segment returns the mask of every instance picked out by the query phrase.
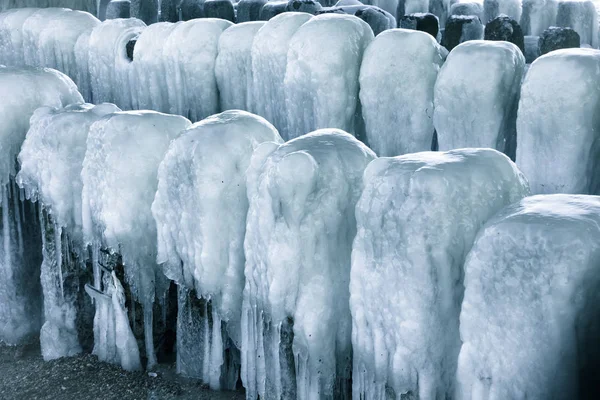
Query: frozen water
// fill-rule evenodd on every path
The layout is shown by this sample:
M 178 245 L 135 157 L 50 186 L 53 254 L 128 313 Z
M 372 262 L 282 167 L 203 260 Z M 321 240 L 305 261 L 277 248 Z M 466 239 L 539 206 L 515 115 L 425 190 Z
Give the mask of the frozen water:
M 598 49 L 598 16 L 597 11 L 592 1 L 576 0 L 564 1 L 559 2 L 556 20 L 556 25 L 560 27 L 569 27 L 574 29 L 580 36 L 581 44 L 586 44 Z
M 55 7 L 63 7 L 75 10 L 85 11 L 94 15 L 96 14 L 98 0 L 2 0 L 0 3 L 0 11 L 11 9 L 18 9 L 36 7 L 42 8 Z
M 252 69 L 252 50 L 254 38 L 260 28 L 265 25 L 265 21 L 254 21 L 233 25 L 224 31 L 220 37 L 217 57 L 214 71 L 219 89 L 221 110 L 237 109 L 242 110 L 252 110 Z M 260 99 L 265 102 L 268 99 Z
M 450 15 L 473 15 L 478 17 L 483 21 L 483 7 L 482 3 L 477 2 L 473 1 L 474 2 L 458 2 L 453 4 L 450 8 Z
M 484 15 L 484 19 L 481 23 L 485 24 L 495 18 L 503 14 L 508 16 L 512 18 L 517 21 L 520 21 L 522 11 L 522 7 L 521 0 L 483 0 Z
M 589 49 L 566 49 L 552 52 L 537 59 L 531 66 L 523 83 L 517 121 L 517 164 L 527 177 L 535 194 L 563 193 L 576 194 L 594 194 L 599 193 L 598 136 L 600 132 L 600 119 L 597 111 L 600 106 L 600 51 Z
M 348 133 L 335 129 L 324 129 L 299 137 L 279 146 L 274 143 L 263 144 L 254 153 L 247 175 L 249 209 L 244 247 L 246 256 L 244 300 L 242 314 L 242 377 L 248 398 L 274 399 L 285 398 L 315 399 L 338 398 L 349 394 L 348 380 L 351 372 L 350 314 L 348 307 L 348 289 L 351 245 L 355 232 L 354 208 L 361 190 L 363 169 L 376 155 Z
M 522 5 L 522 12 L 520 24 L 524 34 L 534 36 L 541 36 L 542 32 L 551 26 L 555 26 L 558 4 L 558 0 L 523 0 Z
M 407 398 L 432 399 L 452 398 L 458 352 L 460 348 L 459 315 L 463 292 L 463 263 L 479 228 L 500 209 L 528 194 L 527 182 L 509 158 L 492 149 L 464 149 L 447 152 L 425 152 L 374 160 L 364 172 L 364 189 L 356 208 L 357 232 L 353 247 L 350 292 L 350 304 L 352 315 L 352 341 L 354 354 L 353 381 L 353 398 L 368 399 Z
M 213 331 L 219 336 L 204 343 L 214 345 L 206 349 L 178 349 L 178 351 L 189 351 L 198 363 L 210 363 L 209 373 L 198 377 L 215 389 L 219 389 L 224 350 L 220 345 L 222 321 L 235 345 L 241 348 L 240 321 L 244 280 L 244 256 L 243 245 L 245 233 L 248 204 L 246 193 L 246 172 L 254 149 L 262 142 L 282 143 L 282 139 L 272 125 L 262 118 L 246 112 L 234 110 L 225 112 L 208 118 L 191 126 L 172 143 L 159 169 L 158 178 L 158 189 L 152 208 L 158 231 L 158 262 L 162 264 L 167 277 L 190 289 L 194 289 L 197 296 L 211 302 Z M 204 354 L 211 354 L 206 359 L 202 359 Z
M 22 9 L 13 9 L 0 14 L 0 64 L 7 66 L 25 66 L 24 51 L 24 44 L 23 25 L 26 19 L 40 9 L 33 8 L 24 8 Z
M 104 246 L 122 254 L 126 280 L 130 285 L 133 297 L 142 304 L 144 315 L 144 329 L 148 362 L 151 367 L 155 363 L 152 339 L 152 307 L 155 297 L 165 292 L 169 285 L 156 262 L 156 225 L 151 212 L 151 205 L 158 186 L 158 167 L 164 156 L 171 140 L 191 123 L 183 117 L 148 111 L 116 112 L 94 123 L 90 128 L 82 173 L 83 188 L 82 207 L 84 240 L 94 247 Z M 98 290 L 98 260 L 94 259 L 95 286 Z
M 252 48 L 252 64 L 253 78 L 252 93 L 253 97 L 251 111 L 264 117 L 276 127 L 284 139 L 288 139 L 287 112 L 285 97 L 284 84 L 287 62 L 287 56 L 291 38 L 294 34 L 312 15 L 305 13 L 288 12 L 276 16 L 269 20 L 257 33 Z
M 416 13 L 425 13 L 429 12 L 429 6 L 430 0 L 399 0 L 398 3 L 397 15 L 399 16 L 411 14 Z
M 400 20 L 401 16 L 397 16 L 397 12 L 399 0 L 367 0 L 362 2 L 366 5 L 370 5 L 377 6 L 391 15 L 396 17 Z M 339 6 L 358 5 L 362 4 L 358 1 L 353 1 L 351 0 L 344 2 L 340 0 L 336 3 L 336 7 Z
M 600 237 L 600 198 L 593 196 L 541 195 L 527 198 L 505 209 L 486 224 L 479 234 L 465 264 L 465 292 L 460 321 L 460 331 L 463 342 L 458 364 L 459 399 L 556 399 L 597 398 L 599 394 L 596 376 L 600 358 L 597 341 L 600 330 L 599 324 L 600 262 L 598 245 Z
M 392 29 L 384 32 L 375 38 L 365 52 L 360 72 L 360 97 L 366 128 L 366 137 L 370 147 L 380 156 L 392 156 L 420 151 L 430 150 L 434 131 L 433 120 L 433 101 L 434 87 L 439 70 L 448 52 L 437 43 L 433 37 L 426 32 L 400 29 Z
M 435 87 L 435 110 L 433 120 L 437 133 L 440 151 L 466 147 L 483 147 L 492 148 L 504 152 L 514 159 L 517 109 L 521 82 L 524 74 L 525 58 L 514 44 L 502 41 L 468 41 L 456 47 L 449 55 L 439 74 Z
M 354 16 L 339 14 L 323 14 L 313 18 L 298 29 L 291 40 L 284 84 L 289 127 L 288 138 L 294 138 L 319 128 L 338 128 L 360 136 L 362 132 L 362 119 L 358 107 L 358 81 L 360 66 L 364 50 L 373 39 L 373 32 L 367 23 Z

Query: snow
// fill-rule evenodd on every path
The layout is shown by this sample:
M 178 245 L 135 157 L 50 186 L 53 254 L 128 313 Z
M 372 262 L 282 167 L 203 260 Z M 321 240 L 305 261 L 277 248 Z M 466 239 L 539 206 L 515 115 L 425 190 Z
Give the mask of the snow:
M 558 0 L 523 0 L 522 9 L 522 14 L 520 23 L 525 35 L 536 36 L 541 36 L 544 30 L 545 30 L 551 26 L 555 26 L 558 6 Z
M 399 398 L 403 395 L 423 399 L 453 398 L 454 376 L 460 344 L 459 330 L 459 315 L 463 291 L 463 263 L 479 228 L 500 209 L 528 195 L 528 187 L 524 177 L 507 157 L 493 149 L 463 149 L 446 152 L 425 152 L 374 160 L 364 172 L 364 188 L 356 208 L 357 234 L 353 245 L 350 290 L 350 306 L 352 314 L 353 374 L 353 398 L 370 399 Z
M 493 148 L 503 152 L 514 159 L 517 109 L 521 83 L 524 73 L 525 59 L 518 47 L 511 43 L 503 41 L 468 41 L 457 46 L 449 55 L 439 74 L 435 87 L 435 109 L 433 120 L 437 133 L 440 151 L 466 147 L 482 147 Z
M 83 188 L 82 207 L 84 240 L 95 248 L 102 246 L 122 254 L 126 280 L 130 286 L 133 298 L 141 303 L 144 310 L 145 337 L 149 366 L 155 363 L 152 339 L 152 305 L 155 298 L 163 294 L 169 285 L 156 263 L 156 225 L 151 212 L 151 206 L 157 187 L 158 167 L 164 156 L 171 140 L 191 124 L 184 117 L 148 111 L 116 112 L 94 123 L 90 128 L 82 173 Z M 100 275 L 97 255 L 94 256 L 93 264 L 96 290 L 100 286 L 98 281 Z
M 581 44 L 588 44 L 594 48 L 598 48 L 598 14 L 593 2 L 581 0 L 579 1 L 572 0 L 559 2 L 556 20 L 556 25 L 560 27 L 572 27 L 580 36 Z
M 357 107 L 358 99 L 358 81 L 360 66 L 364 50 L 373 39 L 373 33 L 368 24 L 354 16 L 339 14 L 323 14 L 313 18 L 301 26 L 291 38 L 284 84 L 289 127 L 288 138 L 294 138 L 319 128 L 335 128 L 342 129 L 352 134 L 361 135 L 362 118 Z
M 361 190 L 363 169 L 376 155 L 349 134 L 337 129 L 324 129 L 293 139 L 282 145 L 264 143 L 254 153 L 247 174 L 247 185 L 249 206 L 244 247 L 246 256 L 244 297 L 242 313 L 242 376 L 247 398 L 298 398 L 341 398 L 349 388 L 351 348 L 351 331 L 348 298 L 351 247 L 355 232 L 354 208 Z
M 288 139 L 287 114 L 284 86 L 284 82 L 287 64 L 287 56 L 291 38 L 300 27 L 313 16 L 307 13 L 286 12 L 272 18 L 257 32 L 252 47 L 252 92 L 251 111 L 265 118 L 275 126 L 284 139 Z
M 248 206 L 246 191 L 246 173 L 253 151 L 260 143 L 269 142 L 281 143 L 282 139 L 272 125 L 262 118 L 244 111 L 233 110 L 214 115 L 191 126 L 173 142 L 160 166 L 158 176 L 158 189 L 152 208 L 158 231 L 158 262 L 162 264 L 166 276 L 189 289 L 194 289 L 197 295 L 212 303 L 212 323 L 218 336 L 203 343 L 214 347 L 193 352 L 194 348 L 177 350 L 190 352 L 198 364 L 210 363 L 210 374 L 197 376 L 218 390 L 225 347 L 218 347 L 221 336 L 221 321 L 237 347 L 241 347 L 240 322 L 244 281 L 244 252 L 243 247 Z M 203 360 L 206 353 L 211 355 Z
M 465 294 L 460 320 L 460 331 L 463 343 L 460 353 L 457 375 L 461 399 L 566 399 L 583 398 L 597 391 L 595 376 L 600 355 L 597 349 L 600 276 L 597 271 L 600 264 L 598 246 L 600 235 L 600 198 L 592 196 L 556 195 L 540 195 L 527 198 L 505 209 L 486 224 L 479 234 L 465 264 Z
M 366 127 L 366 137 L 369 145 L 379 156 L 393 156 L 431 149 L 434 128 L 432 119 L 433 113 L 433 92 L 438 73 L 447 53 L 445 49 L 438 45 L 434 38 L 426 32 L 401 29 L 392 29 L 379 34 L 365 52 L 360 72 L 360 99 Z
M 535 194 L 565 193 L 572 194 L 595 194 L 599 192 L 598 171 L 598 149 L 596 144 L 600 128 L 597 110 L 600 105 L 600 51 L 589 49 L 566 49 L 554 51 L 543 56 L 532 63 L 523 83 L 517 121 L 517 164 L 527 177 Z
M 252 67 L 252 48 L 254 38 L 260 28 L 265 25 L 265 21 L 253 21 L 233 25 L 224 31 L 219 39 L 218 53 L 214 71 L 219 89 L 221 110 L 237 109 L 242 110 L 252 110 Z

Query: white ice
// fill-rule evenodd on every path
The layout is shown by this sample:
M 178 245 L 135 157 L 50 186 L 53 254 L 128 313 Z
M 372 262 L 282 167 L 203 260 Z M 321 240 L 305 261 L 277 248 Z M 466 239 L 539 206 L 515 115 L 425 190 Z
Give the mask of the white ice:
M 157 176 L 159 164 L 165 155 L 171 140 L 191 124 L 184 117 L 148 111 L 115 112 L 93 124 L 90 128 L 82 173 L 83 188 L 82 207 L 84 239 L 94 247 L 103 246 L 119 252 L 122 256 L 126 279 L 130 285 L 133 298 L 143 304 L 146 348 L 150 367 L 155 363 L 152 335 L 152 307 L 155 297 L 161 296 L 169 285 L 156 262 L 156 225 L 151 212 L 151 205 L 158 186 Z M 98 260 L 93 260 L 96 282 L 98 278 Z
M 293 139 L 282 145 L 267 143 L 260 146 L 254 153 L 247 175 L 249 206 L 244 247 L 246 256 L 244 300 L 242 314 L 242 377 L 248 398 L 274 399 L 283 398 L 317 399 L 340 398 L 349 387 L 351 347 L 350 316 L 348 305 L 348 291 L 351 247 L 355 232 L 354 208 L 361 190 L 363 169 L 376 156 L 373 152 L 349 134 L 338 129 L 324 129 Z
M 463 263 L 479 228 L 502 207 L 519 200 L 528 193 L 527 183 L 514 164 L 504 155 L 492 149 L 463 149 L 447 152 L 425 152 L 374 160 L 364 172 L 364 189 L 356 208 L 357 232 L 353 247 L 350 292 L 350 306 L 352 314 L 353 374 L 353 399 L 417 398 L 422 400 L 452 398 L 457 358 L 460 347 L 459 314 L 463 291 Z
M 284 82 L 287 64 L 287 56 L 291 38 L 300 27 L 313 16 L 306 13 L 287 12 L 276 16 L 267 22 L 256 34 L 252 48 L 252 94 L 251 111 L 267 119 L 276 127 L 284 139 L 288 139 L 287 112 L 284 87 Z
M 582 45 L 586 44 L 594 48 L 598 48 L 598 35 L 599 31 L 598 22 L 598 14 L 595 6 L 593 2 L 588 0 L 572 0 L 568 1 L 563 1 L 559 2 L 556 20 L 556 25 L 560 27 L 569 27 L 573 29 L 579 34 Z
M 425 13 L 429 12 L 429 6 L 430 0 L 399 0 L 400 3 L 404 2 L 404 14 L 406 15 L 416 13 Z
M 524 73 L 525 59 L 518 47 L 511 43 L 503 41 L 467 41 L 454 48 L 442 67 L 435 85 L 435 109 L 433 119 L 438 138 L 439 150 L 447 150 L 468 147 L 482 147 L 493 148 L 505 153 L 514 159 L 517 109 L 520 89 Z
M 556 25 L 556 20 L 558 4 L 558 0 L 523 0 L 522 6 L 523 8 L 520 24 L 523 30 L 524 35 L 539 36 L 548 28 Z
M 479 234 L 465 264 L 465 292 L 460 321 L 460 331 L 463 344 L 460 352 L 457 377 L 460 389 L 455 398 L 479 400 L 498 399 L 558 399 L 597 398 L 590 393 L 597 393 L 596 367 L 600 359 L 597 343 L 600 327 L 598 321 L 600 298 L 600 248 L 600 198 L 592 196 L 556 195 L 540 195 L 527 198 L 505 209 L 486 224 Z
M 600 190 L 598 159 L 600 155 L 597 143 L 600 132 L 600 121 L 597 116 L 600 105 L 600 51 L 589 49 L 566 49 L 552 52 L 541 57 L 532 63 L 523 83 L 517 121 L 517 164 L 529 180 L 533 194 L 567 193 L 572 194 L 597 194 Z
M 360 98 L 366 129 L 366 138 L 369 145 L 379 156 L 393 156 L 431 149 L 434 128 L 433 123 L 433 102 L 434 86 L 441 66 L 447 54 L 447 50 L 440 46 L 431 35 L 425 32 L 401 29 L 392 29 L 384 32 L 377 36 L 365 52 L 360 72 Z
M 96 4 L 98 0 L 3 0 L 0 4 L 0 11 L 12 9 L 18 9 L 36 7 L 42 8 L 55 7 L 62 7 L 77 10 L 85 11 L 92 14 L 95 14 L 97 9 Z
M 158 174 L 158 189 L 152 208 L 158 231 L 158 262 L 162 264 L 166 276 L 179 284 L 195 290 L 196 295 L 212 302 L 212 323 L 217 336 L 203 343 L 214 346 L 204 350 L 200 344 L 190 349 L 178 348 L 178 352 L 188 352 L 187 357 L 198 363 L 207 364 L 208 374 L 197 376 L 216 390 L 220 387 L 221 368 L 225 349 L 221 342 L 221 320 L 237 348 L 241 347 L 240 322 L 244 281 L 244 241 L 248 203 L 246 192 L 246 172 L 254 149 L 264 142 L 282 143 L 282 139 L 272 125 L 262 118 L 244 111 L 234 110 L 215 115 L 193 125 L 186 130 L 173 142 L 160 166 Z
M 339 14 L 323 14 L 313 18 L 301 26 L 295 33 L 290 42 L 284 87 L 286 95 L 286 105 L 288 116 L 288 137 L 293 138 L 320 128 L 338 128 L 353 134 L 361 135 L 362 116 L 357 112 L 359 71 L 364 51 L 373 38 L 373 32 L 367 23 L 354 16 Z
M 220 98 L 220 106 L 222 111 L 235 109 L 244 110 L 252 110 L 252 67 L 252 48 L 255 35 L 265 23 L 264 21 L 252 21 L 233 25 L 225 30 L 220 37 L 217 57 L 214 71 L 217 81 Z M 260 101 L 267 101 L 267 99 L 260 99 Z

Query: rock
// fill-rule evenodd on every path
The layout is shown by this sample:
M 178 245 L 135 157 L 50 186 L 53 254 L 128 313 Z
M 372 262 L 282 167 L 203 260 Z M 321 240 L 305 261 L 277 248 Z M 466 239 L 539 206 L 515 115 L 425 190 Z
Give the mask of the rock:
M 144 21 L 147 25 L 158 22 L 158 0 L 130 0 L 130 13 L 131 17 L 140 19 L 140 20 Z
M 305 12 L 316 15 L 318 11 L 322 10 L 322 4 L 314 0 L 290 0 L 287 5 L 286 11 L 290 11 Z
M 483 39 L 484 33 L 484 28 L 477 16 L 459 16 L 455 15 L 448 18 L 441 43 L 449 52 L 460 43 L 470 40 L 478 40 Z
M 484 40 L 501 41 L 506 41 L 515 44 L 523 52 L 525 51 L 524 46 L 524 36 L 520 26 L 515 20 L 505 15 L 501 15 L 488 22 L 485 26 Z
M 384 31 L 395 27 L 390 26 L 390 22 L 384 11 L 377 7 L 366 7 L 357 11 L 354 15 L 366 22 L 372 29 L 375 36 Z
M 219 18 L 233 22 L 235 22 L 235 16 L 233 3 L 229 0 L 207 0 L 204 4 L 204 17 L 209 18 Z
M 259 20 L 267 21 L 279 14 L 286 12 L 287 7 L 288 3 L 287 1 L 269 1 L 261 8 L 259 16 Z
M 131 4 L 129 0 L 113 0 L 107 5 L 106 10 L 105 18 L 108 19 L 126 18 L 130 18 L 130 6 Z
M 417 30 L 429 33 L 431 35 L 435 38 L 438 34 L 439 30 L 439 23 L 438 18 L 436 15 L 429 13 L 416 13 L 412 14 L 406 15 L 400 18 L 398 26 L 401 28 Z
M 569 48 L 576 48 L 580 47 L 580 36 L 576 31 L 570 28 L 558 27 L 551 27 L 546 29 L 539 38 L 539 54 L 540 56 L 555 50 Z
M 540 48 L 539 50 L 540 36 L 524 36 L 524 50 L 525 48 L 524 54 L 527 64 L 531 64 L 536 58 L 540 56 Z
M 237 4 L 237 17 L 236 21 L 239 23 L 243 22 L 256 21 L 260 19 L 259 16 L 262 8 L 267 2 L 267 0 L 240 0 Z
M 197 18 L 205 17 L 203 10 L 204 1 L 199 0 L 184 0 L 179 3 L 178 9 L 179 7 L 179 13 L 181 16 L 181 20 L 185 21 Z

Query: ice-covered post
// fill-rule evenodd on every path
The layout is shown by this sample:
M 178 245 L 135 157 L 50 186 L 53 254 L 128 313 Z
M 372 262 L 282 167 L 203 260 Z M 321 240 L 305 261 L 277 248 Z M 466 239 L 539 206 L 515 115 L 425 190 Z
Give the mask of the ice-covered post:
M 284 84 L 289 128 L 289 137 L 294 138 L 319 128 L 338 128 L 362 137 L 364 128 L 358 100 L 359 87 L 358 82 L 359 73 L 363 52 L 374 37 L 369 25 L 357 17 L 341 14 L 323 14 L 313 18 L 299 28 L 291 39 Z
M 380 156 L 393 156 L 420 151 L 431 150 L 434 129 L 433 122 L 433 102 L 434 86 L 441 66 L 447 54 L 446 50 L 438 44 L 432 36 L 424 32 L 400 29 L 387 30 L 376 38 L 365 51 L 360 72 L 360 98 L 366 129 L 366 138 L 370 147 Z
M 241 346 L 241 332 L 240 323 L 244 282 L 244 241 L 248 203 L 246 192 L 246 172 L 254 149 L 264 142 L 283 142 L 275 128 L 263 118 L 243 111 L 227 111 L 203 120 L 189 127 L 173 142 L 160 166 L 158 176 L 158 189 L 152 208 L 158 231 L 158 262 L 162 264 L 166 276 L 180 285 L 178 326 L 177 371 L 184 375 L 201 379 L 213 388 L 235 389 L 239 370 L 239 350 Z M 227 365 L 226 350 L 238 355 L 235 365 Z
M 479 234 L 465 264 L 465 291 L 460 320 L 460 331 L 463 342 L 459 357 L 457 378 L 459 390 L 454 398 L 461 400 L 518 399 L 555 399 L 598 398 L 600 393 L 596 374 L 600 365 L 600 352 L 598 347 L 600 304 L 600 198 L 596 196 L 550 195 L 531 196 L 506 208 L 486 224 Z
M 529 180 L 533 194 L 567 193 L 572 194 L 600 194 L 600 150 L 599 146 L 600 120 L 600 51 L 591 49 L 566 49 L 552 52 L 537 59 L 531 66 L 525 78 L 521 92 L 517 121 L 517 148 L 516 163 Z
M 65 75 L 55 70 L 26 68 L 0 67 L 0 91 L 3 95 L 0 101 L 0 189 L 0 269 L 4 277 L 0 280 L 0 340 L 10 344 L 16 344 L 38 333 L 42 321 L 41 316 L 42 301 L 39 276 L 41 260 L 41 249 L 39 223 L 36 210 L 29 202 L 25 202 L 23 197 L 14 181 L 17 170 L 17 156 L 29 128 L 29 121 L 36 108 L 43 106 L 60 107 L 72 103 L 81 103 L 83 100 L 74 83 Z
M 581 40 L 581 44 L 585 44 L 594 48 L 598 48 L 598 13 L 593 2 L 589 0 L 569 0 L 569 1 L 559 1 L 556 22 L 557 27 L 569 27 L 574 29 L 579 35 Z
M 148 111 L 116 112 L 93 124 L 90 129 L 82 173 L 83 188 L 82 207 L 84 239 L 95 248 L 104 247 L 118 252 L 122 255 L 126 281 L 130 287 L 133 299 L 142 304 L 144 316 L 144 333 L 149 369 L 157 362 L 154 353 L 152 322 L 154 301 L 165 293 L 168 287 L 168 282 L 156 262 L 156 226 L 150 209 L 158 184 L 158 167 L 164 156 L 171 140 L 191 123 L 183 117 Z M 97 318 L 101 318 L 102 309 L 96 308 Z M 115 319 L 119 314 L 120 306 L 115 308 Z M 96 266 L 99 260 L 94 258 L 93 262 Z
M 256 34 L 252 48 L 252 92 L 251 111 L 265 118 L 275 126 L 286 141 L 289 137 L 288 133 L 287 114 L 284 86 L 284 82 L 287 65 L 287 56 L 291 38 L 300 27 L 313 16 L 307 13 L 289 12 L 274 17 L 267 22 Z
M 348 133 L 335 129 L 324 129 L 294 139 L 280 146 L 272 143 L 262 145 L 255 151 L 247 174 L 249 206 L 244 247 L 246 256 L 244 297 L 242 316 L 242 378 L 248 399 L 254 399 L 259 395 L 261 399 L 315 399 L 342 398 L 350 394 L 351 359 L 349 295 L 350 253 L 356 225 L 354 215 L 355 205 L 361 190 L 363 170 L 376 154 Z
M 458 352 L 460 348 L 459 315 L 463 292 L 463 263 L 480 227 L 499 210 L 528 194 L 527 183 L 514 164 L 504 155 L 492 149 L 464 149 L 445 152 L 425 152 L 390 158 L 380 158 L 370 164 L 364 174 L 364 189 L 356 208 L 357 232 L 353 247 L 350 292 L 350 306 L 352 314 L 353 376 L 353 399 L 411 398 L 428 399 L 452 398 Z
M 525 65 L 525 59 L 522 53 L 514 44 L 502 41 L 470 41 L 457 46 L 449 55 L 440 72 L 435 86 L 433 122 L 435 126 L 440 150 L 447 150 L 468 147 L 487 147 L 502 151 L 514 160 L 515 153 L 517 106 Z

